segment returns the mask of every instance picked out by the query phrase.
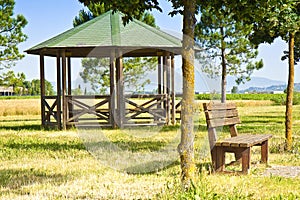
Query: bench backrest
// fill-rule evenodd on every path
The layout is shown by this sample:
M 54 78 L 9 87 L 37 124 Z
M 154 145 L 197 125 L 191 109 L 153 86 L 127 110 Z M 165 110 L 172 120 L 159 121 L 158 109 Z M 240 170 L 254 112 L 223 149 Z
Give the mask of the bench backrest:
M 235 137 L 238 133 L 235 125 L 241 123 L 239 118 L 238 116 L 238 112 L 235 104 L 233 103 L 216 103 L 210 102 L 212 103 L 203 103 L 203 106 L 205 114 L 208 131 L 209 140 L 211 149 L 214 147 L 217 140 L 217 136 L 216 129 L 218 127 L 229 126 L 231 137 Z

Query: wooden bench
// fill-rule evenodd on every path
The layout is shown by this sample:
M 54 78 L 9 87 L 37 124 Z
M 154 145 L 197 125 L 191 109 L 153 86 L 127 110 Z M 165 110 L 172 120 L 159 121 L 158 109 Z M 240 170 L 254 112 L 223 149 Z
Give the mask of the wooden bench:
M 268 160 L 268 141 L 272 136 L 271 134 L 249 135 L 238 135 L 236 124 L 241 123 L 239 118 L 237 109 L 235 103 L 210 103 L 204 103 L 203 106 L 205 114 L 208 131 L 209 140 L 212 160 L 213 167 L 215 172 L 221 172 L 225 170 L 225 153 L 227 152 L 234 153 L 236 160 L 242 163 L 242 173 L 248 174 L 250 167 L 250 155 L 252 146 L 261 146 L 261 161 L 266 164 Z M 229 126 L 231 137 L 223 140 L 219 140 L 218 141 L 216 127 L 222 127 L 224 126 Z

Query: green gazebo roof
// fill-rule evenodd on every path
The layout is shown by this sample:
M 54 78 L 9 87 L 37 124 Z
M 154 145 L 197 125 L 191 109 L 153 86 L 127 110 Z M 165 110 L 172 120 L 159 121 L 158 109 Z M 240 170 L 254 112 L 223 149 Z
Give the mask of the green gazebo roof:
M 59 49 L 67 51 L 72 57 L 104 56 L 110 56 L 111 50 L 117 49 L 121 50 L 124 56 L 155 56 L 164 51 L 168 51 L 176 54 L 180 54 L 182 45 L 181 40 L 160 30 L 135 19 L 124 26 L 121 13 L 117 12 L 113 14 L 111 10 L 102 15 L 58 35 L 35 46 L 25 51 L 30 54 L 39 54 L 43 52 L 44 55 L 52 56 L 56 56 Z

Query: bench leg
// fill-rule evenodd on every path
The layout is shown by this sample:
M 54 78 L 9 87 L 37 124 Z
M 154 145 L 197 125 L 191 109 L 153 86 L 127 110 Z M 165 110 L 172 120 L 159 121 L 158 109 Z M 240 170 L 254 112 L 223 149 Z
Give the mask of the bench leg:
M 266 141 L 264 141 L 261 146 L 261 162 L 263 163 L 267 163 L 268 161 L 268 140 Z
M 223 148 L 221 147 L 215 147 L 216 151 L 215 169 L 216 172 L 220 172 L 224 171 L 225 165 L 225 152 Z
M 241 154 L 242 154 L 242 173 L 247 174 L 248 174 L 248 172 L 250 168 L 250 158 L 251 148 L 250 147 L 246 148 Z
M 242 161 L 242 153 L 239 152 L 235 152 L 235 158 L 236 162 L 241 163 Z

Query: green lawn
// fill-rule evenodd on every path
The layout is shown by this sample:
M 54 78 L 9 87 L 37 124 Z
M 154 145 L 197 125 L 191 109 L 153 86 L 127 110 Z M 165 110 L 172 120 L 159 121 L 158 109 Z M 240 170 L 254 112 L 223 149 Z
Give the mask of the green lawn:
M 179 141 L 180 127 L 158 127 L 120 130 L 80 130 L 58 131 L 52 130 L 48 131 L 40 129 L 40 117 L 36 115 L 0 116 L 0 199 L 175 199 L 281 199 L 300 199 L 300 178 L 285 178 L 274 176 L 262 176 L 266 166 L 257 163 L 253 164 L 249 175 L 242 176 L 224 175 L 210 175 L 210 159 L 204 114 L 200 113 L 195 121 L 195 157 L 199 172 L 196 178 L 194 190 L 187 193 L 182 192 L 180 186 L 180 169 L 178 156 L 173 154 Z M 284 106 L 255 106 L 247 107 L 239 107 L 242 124 L 237 128 L 242 133 L 272 133 L 273 137 L 270 142 L 270 148 L 269 165 L 300 166 L 300 106 L 294 106 L 294 149 L 290 152 L 283 152 L 284 138 Z M 97 149 L 84 134 L 91 131 L 99 141 L 119 148 L 112 152 L 97 152 L 104 149 Z M 133 156 L 138 155 L 150 155 L 146 163 L 142 163 Z M 259 160 L 259 150 L 254 148 L 251 160 L 255 162 Z M 123 162 L 125 158 L 129 160 L 130 165 L 122 165 L 122 163 L 115 163 L 118 159 Z M 165 148 L 174 149 L 170 151 L 157 152 Z M 99 140 L 104 137 L 106 141 Z M 113 160 L 115 165 L 110 164 Z M 165 168 L 159 170 L 160 166 Z M 86 151 L 87 148 L 93 151 Z

